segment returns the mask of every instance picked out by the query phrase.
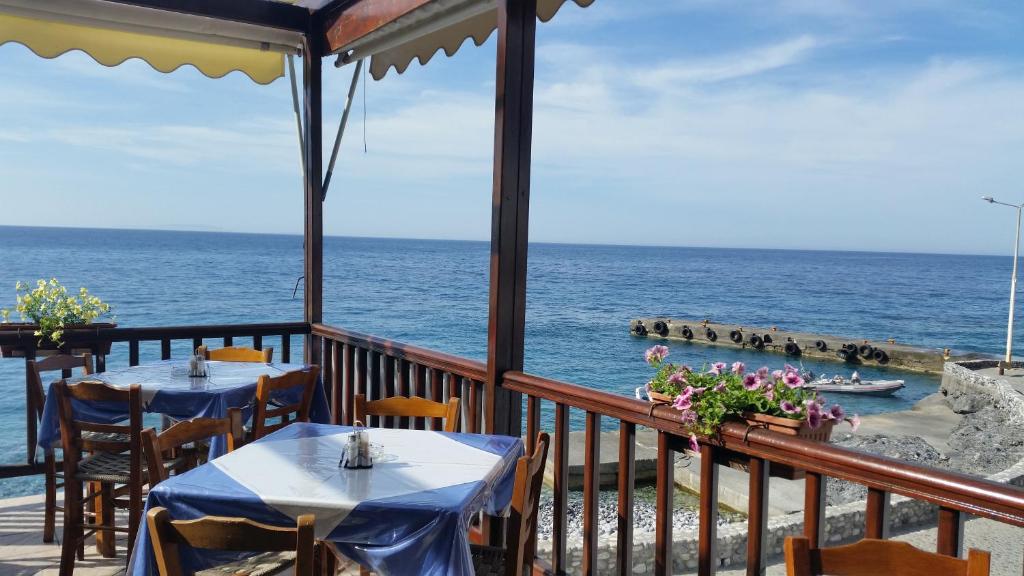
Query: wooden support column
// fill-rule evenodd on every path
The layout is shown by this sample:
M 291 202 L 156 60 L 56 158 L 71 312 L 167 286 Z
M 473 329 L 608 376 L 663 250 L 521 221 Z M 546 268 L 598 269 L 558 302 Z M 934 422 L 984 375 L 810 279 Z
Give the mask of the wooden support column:
M 522 370 L 525 322 L 528 221 L 532 132 L 536 0 L 498 0 L 497 76 L 496 83 L 495 137 L 489 303 L 486 410 L 486 432 L 521 436 L 522 396 L 499 387 L 504 373 L 511 370 Z
M 305 199 L 304 246 L 304 322 L 318 323 L 323 321 L 323 206 L 321 198 L 322 178 L 322 75 L 321 60 L 323 37 L 318 33 L 307 33 L 303 61 L 304 118 L 305 170 L 304 195 Z M 321 360 L 321 347 L 317 338 L 307 334 L 305 338 L 305 362 L 319 364 Z

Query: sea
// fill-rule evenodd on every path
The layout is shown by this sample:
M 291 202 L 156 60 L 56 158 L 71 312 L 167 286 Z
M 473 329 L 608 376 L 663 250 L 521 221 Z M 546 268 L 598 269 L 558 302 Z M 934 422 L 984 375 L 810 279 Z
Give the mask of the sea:
M 635 317 L 663 315 L 875 339 L 888 339 L 938 349 L 999 355 L 1004 345 L 1012 258 L 989 256 L 531 243 L 529 247 L 525 371 L 627 396 L 649 379 L 653 370 L 643 362 L 643 351 L 656 342 L 629 334 L 629 321 Z M 55 277 L 72 290 L 84 285 L 112 306 L 117 323 L 123 327 L 294 321 L 302 319 L 302 288 L 293 291 L 302 272 L 302 236 L 198 232 L 16 227 L 0 227 L 0 308 L 14 306 L 15 283 Z M 324 248 L 324 311 L 326 323 L 483 361 L 486 353 L 489 247 L 487 242 L 373 238 L 327 237 Z M 19 463 L 25 460 L 24 364 L 21 359 L 0 359 L 0 463 Z M 917 401 L 937 391 L 939 377 L 865 366 L 860 372 L 863 378 L 903 378 L 907 386 L 892 398 L 833 397 L 851 412 L 866 414 L 909 409 Z M 776 355 L 669 341 L 670 359 L 697 367 L 716 361 L 742 361 L 751 366 L 781 367 L 786 359 Z M 0 497 L 40 492 L 39 478 L 0 480 Z M 850 374 L 842 364 L 804 360 L 804 367 L 820 374 Z M 107 368 L 127 365 L 127 346 L 115 346 Z M 142 362 L 159 359 L 159 350 L 154 346 L 142 348 Z

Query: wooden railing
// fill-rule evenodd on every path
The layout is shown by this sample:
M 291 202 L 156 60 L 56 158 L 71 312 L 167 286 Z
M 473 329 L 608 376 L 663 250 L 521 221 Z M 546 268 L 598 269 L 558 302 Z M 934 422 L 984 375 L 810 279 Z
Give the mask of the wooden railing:
M 766 564 L 767 504 L 770 475 L 777 472 L 805 478 L 804 534 L 816 545 L 824 543 L 826 481 L 828 477 L 867 486 L 865 536 L 883 538 L 888 537 L 890 495 L 897 494 L 938 505 L 937 552 L 957 556 L 963 548 L 963 522 L 970 515 L 1024 527 L 1024 489 L 1017 487 L 783 435 L 737 423 L 727 423 L 717 438 L 701 438 L 698 574 L 713 575 L 717 566 L 718 469 L 721 464 L 742 462 L 749 471 L 747 574 L 761 574 Z M 618 574 L 632 574 L 636 434 L 638 425 L 657 430 L 655 574 L 672 574 L 672 521 L 675 455 L 687 449 L 687 433 L 677 411 L 627 397 L 518 372 L 507 373 L 500 386 L 522 395 L 525 404 L 524 431 L 530 449 L 540 430 L 551 432 L 554 487 L 552 558 L 537 558 L 538 572 L 560 574 L 567 570 L 569 434 L 572 414 L 582 412 L 585 431 L 584 448 L 582 573 L 593 574 L 597 569 L 600 444 L 602 422 L 609 419 L 618 423 L 618 520 L 616 562 Z M 324 325 L 313 325 L 314 346 L 320 346 L 336 422 L 351 423 L 351 398 L 358 392 L 374 397 L 402 394 L 445 400 L 457 389 L 468 404 L 463 431 L 485 430 L 480 407 L 485 391 L 485 364 L 471 360 Z M 370 422 L 374 425 L 424 428 L 424 422 Z M 554 417 L 541 420 L 542 405 L 546 412 Z
M 698 574 L 713 575 L 719 561 L 716 553 L 718 466 L 742 461 L 750 472 L 747 556 L 747 574 L 762 574 L 766 560 L 767 499 L 770 476 L 780 470 L 805 477 L 804 533 L 815 545 L 824 543 L 826 480 L 831 477 L 867 486 L 864 534 L 869 537 L 888 537 L 889 495 L 898 494 L 937 505 L 937 552 L 957 556 L 963 548 L 963 524 L 968 514 L 1024 528 L 1024 489 L 961 474 L 925 467 L 792 437 L 738 423 L 726 423 L 717 437 L 700 439 L 700 482 Z M 538 571 L 557 574 L 567 571 L 568 507 L 568 476 L 570 417 L 582 413 L 584 425 L 583 532 L 582 569 L 585 574 L 595 573 L 597 564 L 600 448 L 602 421 L 612 420 L 618 430 L 618 522 L 616 556 L 617 573 L 632 574 L 636 434 L 638 425 L 657 431 L 655 574 L 672 573 L 672 522 L 675 454 L 685 450 L 687 434 L 677 411 L 627 397 L 518 372 L 505 373 L 501 386 L 520 395 L 525 404 L 524 431 L 530 449 L 541 429 L 551 432 L 554 487 L 552 558 L 537 558 Z M 296 323 L 101 330 L 91 337 L 98 342 L 128 342 L 128 364 L 138 363 L 140 342 L 160 341 L 160 358 L 169 358 L 173 340 L 189 340 L 196 347 L 206 338 L 222 338 L 225 345 L 235 343 L 233 338 L 252 337 L 254 346 L 261 347 L 265 336 L 282 335 L 282 361 L 290 358 L 290 335 L 309 334 L 312 357 L 320 363 L 335 423 L 351 424 L 354 394 L 366 394 L 370 399 L 400 394 L 444 401 L 454 395 L 463 399 L 461 431 L 476 432 L 486 430 L 483 414 L 486 368 L 483 363 L 321 324 Z M 366 423 L 375 426 L 440 429 L 438 420 L 386 418 Z M 8 336 L 0 334 L 0 345 L 16 343 Z M 541 419 L 542 409 L 554 417 Z
M 481 432 L 485 429 L 482 410 L 486 366 L 480 362 L 321 324 L 313 324 L 312 329 L 313 347 L 319 350 L 322 361 L 322 372 L 335 423 L 352 424 L 352 405 L 355 394 L 364 394 L 370 400 L 396 395 L 417 396 L 445 403 L 452 396 L 460 397 L 462 405 L 460 430 L 471 432 Z M 400 419 L 397 423 L 388 417 L 385 426 L 440 429 L 441 423 L 437 418 L 428 423 L 420 419 Z M 376 416 L 366 425 L 377 426 L 381 424 Z
M 266 340 L 276 348 L 275 359 L 289 363 L 292 355 L 292 335 L 309 335 L 309 324 L 301 322 L 293 323 L 278 323 L 129 328 L 101 328 L 93 330 L 70 330 L 65 333 L 63 350 L 88 351 L 94 355 L 96 371 L 105 371 L 109 358 L 123 358 L 129 366 L 139 365 L 143 349 L 150 348 L 153 359 L 171 359 L 176 346 L 183 353 L 193 350 L 208 340 L 219 340 L 224 346 L 247 345 L 261 350 Z M 29 388 L 32 384 L 26 372 L 26 447 L 27 464 L 18 465 L 0 465 L 0 478 L 29 475 L 42 473 L 42 466 L 35 462 L 38 414 L 41 409 L 37 397 Z M 19 333 L 0 331 L 0 346 L 16 348 L 18 356 L 28 360 L 53 351 L 37 349 L 38 338 L 29 331 Z M 127 344 L 127 351 L 111 345 L 116 343 Z

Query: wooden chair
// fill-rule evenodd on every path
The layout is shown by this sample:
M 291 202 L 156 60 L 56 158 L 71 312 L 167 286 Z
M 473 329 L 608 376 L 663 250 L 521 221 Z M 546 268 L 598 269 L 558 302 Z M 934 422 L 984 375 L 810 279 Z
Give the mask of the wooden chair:
M 71 377 L 72 369 L 81 368 L 84 376 L 93 374 L 93 364 L 91 354 L 80 355 L 55 355 L 43 359 L 27 361 L 27 373 L 31 383 L 28 391 L 30 395 L 29 404 L 35 412 L 37 421 L 41 420 L 45 403 L 46 391 L 43 379 L 43 373 L 61 371 L 61 377 Z M 57 489 L 63 487 L 63 472 L 57 470 L 53 446 L 44 448 L 45 488 L 44 521 L 43 540 L 46 544 L 53 542 L 55 530 L 55 517 L 58 510 L 63 511 L 63 507 L 57 506 L 56 501 Z M 36 442 L 35 430 L 30 429 L 30 451 L 29 458 L 34 461 L 35 457 L 34 451 Z
M 155 507 L 147 512 L 147 522 L 159 576 L 182 576 L 186 574 L 181 565 L 178 547 L 183 544 L 194 548 L 230 551 L 273 552 L 279 554 L 262 554 L 256 557 L 203 571 L 203 574 L 274 574 L 290 565 L 294 565 L 294 575 L 299 576 L 313 576 L 316 563 L 314 551 L 314 516 L 309 514 L 299 516 L 295 528 L 270 526 L 242 518 L 206 517 L 194 520 L 172 520 L 164 507 Z M 294 552 L 294 557 L 281 555 L 280 552 Z
M 144 430 L 142 441 L 146 457 L 150 488 L 166 479 L 173 469 L 177 474 L 195 466 L 206 457 L 202 452 L 206 447 L 201 441 L 217 436 L 227 435 L 227 452 L 240 447 L 244 438 L 243 421 L 240 408 L 231 408 L 226 418 L 200 418 L 176 423 L 159 434 L 152 428 Z
M 511 511 L 507 527 L 506 548 L 499 548 L 480 546 L 472 546 L 474 568 L 478 576 L 520 576 L 532 572 L 533 561 L 532 554 L 535 540 L 538 506 L 543 480 L 544 470 L 549 442 L 549 434 L 541 432 L 538 436 L 534 453 L 520 458 L 516 466 L 515 481 L 511 503 Z
M 967 560 L 923 551 L 905 542 L 888 540 L 864 539 L 849 545 L 826 548 L 811 548 L 808 539 L 803 537 L 787 537 L 784 548 L 788 576 L 812 576 L 823 575 L 846 576 L 869 576 L 879 574 L 898 574 L 902 576 L 988 576 L 990 569 L 990 556 L 988 552 L 970 549 Z
M 293 422 L 308 422 L 311 403 L 319 372 L 319 367 L 313 366 L 306 370 L 286 373 L 276 377 L 263 375 L 258 378 L 252 427 L 253 439 L 258 439 Z M 282 404 L 272 398 L 273 392 L 297 387 L 302 387 L 302 394 L 298 403 Z M 281 420 L 276 423 L 268 423 L 268 421 L 277 418 Z
M 208 360 L 231 362 L 254 362 L 271 363 L 273 356 L 273 348 L 269 347 L 258 350 L 252 348 L 240 347 L 228 347 L 210 350 L 206 345 L 201 345 L 196 349 L 196 353 L 202 355 Z
M 444 418 L 444 431 L 453 432 L 457 431 L 460 406 L 460 399 L 452 396 L 447 403 L 434 402 L 420 397 L 407 397 L 399 396 L 373 401 L 367 401 L 365 395 L 357 394 L 354 399 L 354 420 L 358 420 L 364 423 L 368 423 L 367 416 L 427 417 L 432 418 Z
M 73 573 L 77 547 L 91 534 L 97 533 L 97 545 L 105 555 L 114 555 L 113 537 L 116 532 L 127 532 L 129 549 L 133 546 L 143 511 L 143 488 L 147 480 L 141 445 L 142 427 L 142 403 L 140 386 L 135 384 L 126 389 L 113 387 L 101 382 L 86 381 L 69 385 L 64 380 L 54 383 L 58 402 L 64 469 L 64 521 L 60 575 L 65 576 Z M 77 420 L 71 403 L 75 400 L 86 402 L 101 402 L 124 406 L 128 415 L 128 424 L 103 424 Z M 115 526 L 114 508 L 126 509 L 128 513 L 128 528 Z M 96 514 L 91 514 L 94 523 L 86 523 L 85 502 L 96 498 Z M 83 499 L 83 486 L 86 482 L 100 486 L 98 491 Z M 127 500 L 116 499 L 127 494 Z

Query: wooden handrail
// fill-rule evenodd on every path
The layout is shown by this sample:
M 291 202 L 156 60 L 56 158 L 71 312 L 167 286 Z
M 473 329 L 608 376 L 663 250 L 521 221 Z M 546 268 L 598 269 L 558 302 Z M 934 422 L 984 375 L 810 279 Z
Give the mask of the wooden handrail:
M 725 423 L 717 438 L 702 438 L 701 442 L 718 446 L 731 451 L 875 488 L 1006 523 L 1024 527 L 1024 488 L 993 482 L 985 479 L 939 469 L 909 464 L 902 461 L 784 435 L 739 423 Z M 666 406 L 652 407 L 646 402 L 590 388 L 518 372 L 506 373 L 502 384 L 505 388 L 572 407 L 609 416 L 628 422 L 675 434 L 685 434 L 678 411 Z
M 291 322 L 287 323 L 271 323 L 151 327 L 79 329 L 70 329 L 65 331 L 63 339 L 66 343 L 72 345 L 84 342 L 122 342 L 134 340 L 144 341 L 148 340 L 239 337 L 248 336 L 269 336 L 285 334 L 307 334 L 311 331 L 309 324 L 302 322 Z M 35 347 L 38 339 L 31 331 L 18 331 L 6 330 L 0 324 L 0 345 L 24 346 Z
M 486 367 L 485 363 L 420 347 L 352 331 L 337 327 L 316 323 L 311 326 L 312 335 L 325 338 L 383 354 L 456 374 L 474 380 L 484 380 L 486 376 Z

